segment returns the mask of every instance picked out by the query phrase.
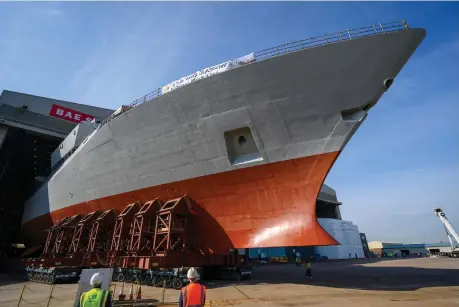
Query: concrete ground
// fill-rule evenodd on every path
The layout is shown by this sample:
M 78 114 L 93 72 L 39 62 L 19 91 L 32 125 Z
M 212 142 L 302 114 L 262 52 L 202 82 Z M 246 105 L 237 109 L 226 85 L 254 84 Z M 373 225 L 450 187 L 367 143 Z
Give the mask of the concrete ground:
M 351 260 L 313 264 L 313 280 L 305 280 L 303 267 L 299 268 L 292 264 L 268 265 L 254 267 L 253 278 L 247 281 L 237 282 L 206 282 L 208 289 L 208 299 L 207 306 L 269 307 L 274 306 L 337 306 L 341 307 L 356 306 L 395 306 L 424 306 L 439 305 L 443 307 L 452 306 L 459 306 L 459 259 L 428 258 L 418 259 L 386 260 Z M 69 307 L 73 304 L 77 288 L 76 284 L 55 285 L 51 301 L 49 295 L 52 286 L 29 282 L 25 283 L 0 280 L 0 307 L 16 307 L 22 288 L 26 285 L 21 306 L 45 307 L 49 301 L 49 306 Z M 142 291 L 143 298 L 162 298 L 162 289 L 143 286 Z M 179 291 L 167 289 L 164 294 L 166 302 L 177 303 Z M 115 293 L 118 294 L 120 285 L 116 285 Z

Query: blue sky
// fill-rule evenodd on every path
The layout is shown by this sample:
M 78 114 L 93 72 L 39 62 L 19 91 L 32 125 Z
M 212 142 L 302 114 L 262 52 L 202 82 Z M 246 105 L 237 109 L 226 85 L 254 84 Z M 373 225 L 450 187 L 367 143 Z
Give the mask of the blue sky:
M 171 81 L 205 67 L 285 42 L 339 30 L 404 19 L 413 27 L 427 28 L 427 38 L 398 77 L 390 90 L 370 113 L 367 120 L 345 149 L 325 181 L 337 190 L 339 199 L 345 204 L 341 207 L 343 218 L 354 221 L 370 240 L 386 240 L 412 242 L 447 240 L 440 222 L 432 213 L 433 206 L 442 206 L 452 223 L 459 229 L 459 79 L 459 2 L 386 2 L 374 3 L 370 2 L 214 3 L 89 3 L 85 2 L 67 3 L 48 2 L 38 3 L 4 3 L 0 4 L 0 89 L 12 90 L 115 109 Z

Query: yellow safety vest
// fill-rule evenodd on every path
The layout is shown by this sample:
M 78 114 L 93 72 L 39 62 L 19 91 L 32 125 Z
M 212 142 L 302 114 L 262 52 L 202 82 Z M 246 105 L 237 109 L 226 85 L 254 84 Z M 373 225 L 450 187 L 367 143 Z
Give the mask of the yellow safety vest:
M 108 295 L 108 290 L 103 290 L 99 288 L 93 288 L 93 289 L 87 292 L 83 293 L 82 294 L 80 298 L 80 307 L 103 307 L 105 306 Z

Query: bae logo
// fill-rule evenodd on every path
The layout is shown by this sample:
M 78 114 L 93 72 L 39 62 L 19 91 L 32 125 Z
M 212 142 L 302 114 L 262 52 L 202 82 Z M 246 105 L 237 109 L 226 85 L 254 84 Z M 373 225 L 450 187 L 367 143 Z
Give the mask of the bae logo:
M 61 106 L 54 104 L 53 104 L 50 111 L 49 115 L 55 117 L 67 120 L 75 123 L 79 123 L 86 120 L 87 121 L 91 121 L 95 118 L 93 116 L 74 110 Z

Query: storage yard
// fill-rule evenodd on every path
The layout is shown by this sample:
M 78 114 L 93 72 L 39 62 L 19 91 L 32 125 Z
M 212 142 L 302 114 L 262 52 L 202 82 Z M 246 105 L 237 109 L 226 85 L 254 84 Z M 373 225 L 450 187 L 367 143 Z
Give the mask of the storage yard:
M 314 263 L 312 268 L 313 272 L 313 280 L 305 280 L 303 267 L 299 268 L 292 264 L 284 264 L 255 266 L 252 279 L 247 281 L 233 282 L 224 281 L 204 282 L 209 289 L 207 306 L 302 306 L 308 305 L 321 306 L 409 306 L 429 306 L 433 304 L 442 304 L 442 306 L 456 306 L 459 302 L 459 263 L 456 259 L 440 258 L 417 258 L 398 260 L 383 260 L 379 258 L 370 260 L 354 260 Z M 0 306 L 4 307 L 17 306 L 19 296 L 24 284 L 28 285 L 20 306 L 29 306 L 25 301 L 32 303 L 43 302 L 32 306 L 41 307 L 47 306 L 50 291 L 52 286 L 33 282 L 20 283 L 3 280 L 0 289 Z M 77 288 L 77 284 L 60 284 L 55 286 L 53 297 L 48 306 L 72 306 Z M 163 290 L 158 288 L 142 286 L 142 298 L 156 298 L 161 300 Z M 164 303 L 176 304 L 180 292 L 172 289 L 165 289 Z M 117 296 L 119 291 L 119 283 L 114 290 Z

